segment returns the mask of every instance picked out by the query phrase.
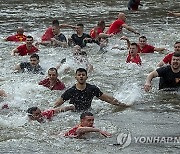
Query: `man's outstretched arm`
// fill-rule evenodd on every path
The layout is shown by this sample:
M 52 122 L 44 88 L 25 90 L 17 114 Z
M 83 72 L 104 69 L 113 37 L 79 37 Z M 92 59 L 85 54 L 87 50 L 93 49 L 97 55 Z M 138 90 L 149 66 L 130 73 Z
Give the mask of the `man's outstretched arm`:
M 65 101 L 61 98 L 61 97 L 57 99 L 55 103 L 54 108 L 58 108 L 57 107 L 62 105 Z
M 129 107 L 129 105 L 127 105 L 123 103 L 122 103 L 115 98 L 106 94 L 102 94 L 99 98 L 103 101 L 104 101 L 113 105 L 119 106 L 122 107 Z

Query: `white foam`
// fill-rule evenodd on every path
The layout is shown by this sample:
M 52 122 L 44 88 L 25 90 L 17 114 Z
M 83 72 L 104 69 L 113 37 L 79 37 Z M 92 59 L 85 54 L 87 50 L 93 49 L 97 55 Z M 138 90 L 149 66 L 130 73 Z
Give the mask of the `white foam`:
M 127 83 L 120 87 L 120 90 L 115 93 L 114 96 L 116 98 L 120 101 L 128 105 L 133 105 L 135 101 L 139 100 L 141 97 L 141 88 L 136 84 L 138 83 L 133 83 L 129 84 Z
M 15 115 L 7 116 L 3 116 L 5 117 L 1 116 L 0 119 L 0 124 L 5 127 L 18 128 L 16 127 L 22 126 L 28 121 L 27 116 L 23 116 L 20 114 L 13 114 Z

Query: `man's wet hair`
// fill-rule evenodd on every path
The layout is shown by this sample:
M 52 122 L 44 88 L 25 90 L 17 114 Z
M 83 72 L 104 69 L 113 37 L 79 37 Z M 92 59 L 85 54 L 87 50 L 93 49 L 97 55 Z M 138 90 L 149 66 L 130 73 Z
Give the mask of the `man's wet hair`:
M 173 55 L 175 57 L 180 57 L 180 53 L 178 52 L 174 52 Z
M 100 20 L 97 25 L 100 26 L 104 26 L 105 25 L 105 21 L 104 20 Z
M 180 41 L 176 41 L 174 45 L 175 45 L 180 43 Z
M 78 24 L 76 25 L 81 27 L 84 28 L 84 25 L 82 23 L 80 23 Z
M 80 119 L 82 119 L 86 117 L 87 116 L 92 116 L 94 115 L 90 112 L 84 112 L 80 115 Z
M 55 71 L 57 75 L 58 73 L 58 72 L 56 68 L 52 67 L 53 68 L 49 68 L 48 72 L 51 71 Z
M 37 58 L 35 59 L 39 60 L 39 55 L 35 54 L 33 54 L 29 57 L 32 58 Z
M 83 68 L 78 68 L 76 71 L 76 75 L 78 71 L 79 72 L 85 72 L 87 76 L 87 70 Z
M 29 35 L 25 38 L 31 38 L 33 41 L 33 37 Z
M 35 111 L 39 108 L 37 107 L 30 107 L 30 109 L 29 107 L 27 111 L 28 115 L 32 115 L 34 111 Z
M 22 27 L 18 27 L 16 31 L 18 32 L 16 33 L 23 34 L 24 33 L 24 29 Z
M 55 26 L 59 26 L 59 21 L 56 19 L 52 21 L 52 25 Z
M 139 39 L 142 38 L 142 39 L 146 39 L 147 40 L 146 36 L 140 36 Z
M 129 44 L 132 46 L 134 46 L 138 47 L 138 44 L 134 42 L 134 43 Z

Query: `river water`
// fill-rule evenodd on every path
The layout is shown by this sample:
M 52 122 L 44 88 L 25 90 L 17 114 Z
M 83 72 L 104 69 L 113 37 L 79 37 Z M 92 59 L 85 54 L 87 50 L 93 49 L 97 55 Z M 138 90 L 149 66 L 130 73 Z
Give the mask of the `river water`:
M 0 88 L 5 90 L 10 96 L 5 99 L 1 99 L 0 106 L 6 103 L 9 104 L 10 109 L 0 110 L 0 153 L 26 154 L 39 153 L 46 154 L 61 153 L 73 154 L 86 153 L 98 154 L 105 153 L 123 153 L 127 154 L 132 153 L 179 153 L 180 149 L 180 141 L 176 140 L 180 134 L 180 92 L 164 92 L 158 90 L 158 79 L 153 79 L 153 89 L 148 93 L 144 92 L 143 87 L 147 74 L 156 68 L 157 63 L 162 59 L 167 52 L 173 51 L 173 45 L 180 37 L 179 31 L 180 19 L 173 17 L 167 17 L 166 12 L 169 10 L 179 11 L 180 4 L 179 0 L 156 0 L 142 1 L 143 6 L 136 12 L 129 12 L 127 9 L 127 1 L 123 0 L 119 1 L 93 0 L 86 1 L 78 0 L 65 0 L 61 1 L 57 0 L 6 0 L 0 0 L 0 49 L 1 47 L 0 64 Z M 84 23 L 85 27 L 85 32 L 89 33 L 90 29 L 95 26 L 100 19 L 104 19 L 107 24 L 116 19 L 117 13 L 123 10 L 127 15 L 127 24 L 132 26 L 142 34 L 148 37 L 148 43 L 158 47 L 165 47 L 170 50 L 161 54 L 157 53 L 151 54 L 141 55 L 142 63 L 141 67 L 131 64 L 125 64 L 127 50 L 110 50 L 115 45 L 122 47 L 126 46 L 124 41 L 119 40 L 119 36 L 115 36 L 109 39 L 108 53 L 103 54 L 98 52 L 99 46 L 89 44 L 86 49 L 90 63 L 94 66 L 94 71 L 89 75 L 88 82 L 97 85 L 104 92 L 114 96 L 124 102 L 133 106 L 123 111 L 95 98 L 92 103 L 93 112 L 95 116 L 95 126 L 112 133 L 112 138 L 104 138 L 100 136 L 94 135 L 85 140 L 74 139 L 70 139 L 62 137 L 63 132 L 67 130 L 79 122 L 79 114 L 68 112 L 57 115 L 52 121 L 43 124 L 27 122 L 26 111 L 28 107 L 34 106 L 38 106 L 43 110 L 52 107 L 55 101 L 64 91 L 51 91 L 36 84 L 46 76 L 27 74 L 13 74 L 13 69 L 16 64 L 29 59 L 29 56 L 21 57 L 12 57 L 9 52 L 19 44 L 17 43 L 7 42 L 3 41 L 3 38 L 13 33 L 17 27 L 24 26 L 26 34 L 31 35 L 38 41 L 46 28 L 50 25 L 52 20 L 56 18 L 62 23 L 66 23 L 74 25 L 80 22 Z M 40 46 L 40 56 L 41 66 L 46 70 L 57 65 L 62 58 L 72 59 L 71 49 L 55 48 L 49 48 Z M 119 133 L 131 134 L 131 144 L 126 147 L 116 146 L 110 145 L 116 143 L 116 139 Z M 64 74 L 60 68 L 59 73 L 59 77 L 65 84 L 67 88 L 75 84 L 74 73 Z M 125 30 L 124 34 L 128 36 L 131 41 L 137 41 L 139 37 Z M 68 37 L 75 32 L 71 29 L 62 29 L 62 32 Z M 162 139 L 157 141 L 146 141 L 149 137 Z M 68 65 L 74 69 L 79 66 L 74 66 L 73 62 L 69 61 Z M 174 138 L 171 141 L 163 139 L 169 137 Z

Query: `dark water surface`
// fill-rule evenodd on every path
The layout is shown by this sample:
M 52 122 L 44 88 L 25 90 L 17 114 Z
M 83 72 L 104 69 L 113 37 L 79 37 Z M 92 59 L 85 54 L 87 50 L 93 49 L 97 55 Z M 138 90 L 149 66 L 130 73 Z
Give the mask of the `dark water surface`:
M 131 108 L 122 111 L 108 104 L 96 99 L 92 103 L 93 112 L 95 115 L 95 126 L 112 133 L 112 138 L 105 138 L 93 135 L 88 140 L 67 139 L 61 136 L 60 134 L 76 124 L 79 120 L 79 114 L 69 112 L 60 114 L 54 118 L 52 122 L 46 123 L 41 125 L 35 122 L 30 124 L 27 122 L 26 109 L 32 106 L 38 106 L 42 109 L 46 109 L 52 107 L 55 101 L 63 92 L 50 91 L 47 89 L 37 85 L 38 81 L 45 77 L 40 75 L 18 74 L 12 74 L 12 70 L 17 63 L 28 60 L 30 57 L 12 57 L 9 52 L 19 44 L 3 41 L 3 38 L 15 32 L 16 27 L 24 26 L 26 34 L 32 35 L 37 42 L 45 30 L 51 23 L 55 17 L 62 23 L 66 23 L 74 25 L 81 22 L 85 25 L 85 32 L 89 33 L 89 30 L 95 26 L 100 19 L 104 19 L 107 24 L 116 19 L 117 14 L 121 11 L 127 13 L 127 24 L 132 26 L 142 34 L 147 36 L 149 43 L 157 47 L 166 47 L 169 51 L 173 51 L 173 45 L 180 37 L 180 18 L 169 17 L 165 14 L 169 10 L 180 12 L 180 4 L 179 0 L 158 0 L 142 1 L 143 6 L 136 12 L 129 12 L 126 6 L 128 1 L 102 0 L 91 0 L 87 1 L 77 0 L 66 0 L 62 1 L 54 0 L 50 1 L 46 0 L 0 0 L 0 53 L 0 77 L 3 81 L 0 82 L 1 88 L 10 94 L 9 98 L 0 101 L 0 107 L 5 103 L 9 103 L 11 109 L 7 110 L 0 110 L 0 153 L 26 154 L 39 153 L 46 154 L 61 153 L 81 154 L 90 153 L 94 154 L 109 153 L 123 153 L 127 154 L 132 153 L 179 153 L 180 149 L 180 141 L 175 139 L 180 136 L 180 92 L 164 92 L 158 90 L 158 79 L 153 79 L 153 89 L 148 93 L 144 92 L 143 87 L 147 74 L 151 71 L 156 68 L 157 63 L 162 59 L 167 52 L 161 54 L 157 53 L 151 54 L 141 55 L 142 61 L 142 67 L 125 63 L 127 51 L 111 50 L 114 45 L 125 46 L 125 42 L 119 40 L 119 35 L 109 39 L 109 45 L 107 54 L 102 54 L 98 53 L 99 47 L 95 45 L 90 45 L 86 50 L 90 61 L 94 67 L 94 72 L 89 75 L 88 83 L 97 85 L 102 91 L 114 96 L 126 103 L 132 104 Z M 40 47 L 39 53 L 42 67 L 47 69 L 58 64 L 62 58 L 66 57 L 72 59 L 71 49 L 53 48 Z M 131 144 L 123 149 L 119 146 L 111 146 L 112 143 L 116 143 L 116 137 L 121 133 L 130 133 L 131 137 Z M 60 77 L 65 83 L 68 88 L 76 82 L 72 74 L 65 74 L 59 69 Z M 128 36 L 131 41 L 137 42 L 138 37 L 124 29 L 124 34 Z M 62 31 L 68 38 L 74 32 L 70 29 L 62 29 Z M 161 138 L 162 140 L 148 142 L 147 137 Z M 66 64 L 74 69 L 77 68 L 71 60 Z M 174 139 L 171 142 L 163 141 L 163 137 L 167 139 L 168 136 Z

